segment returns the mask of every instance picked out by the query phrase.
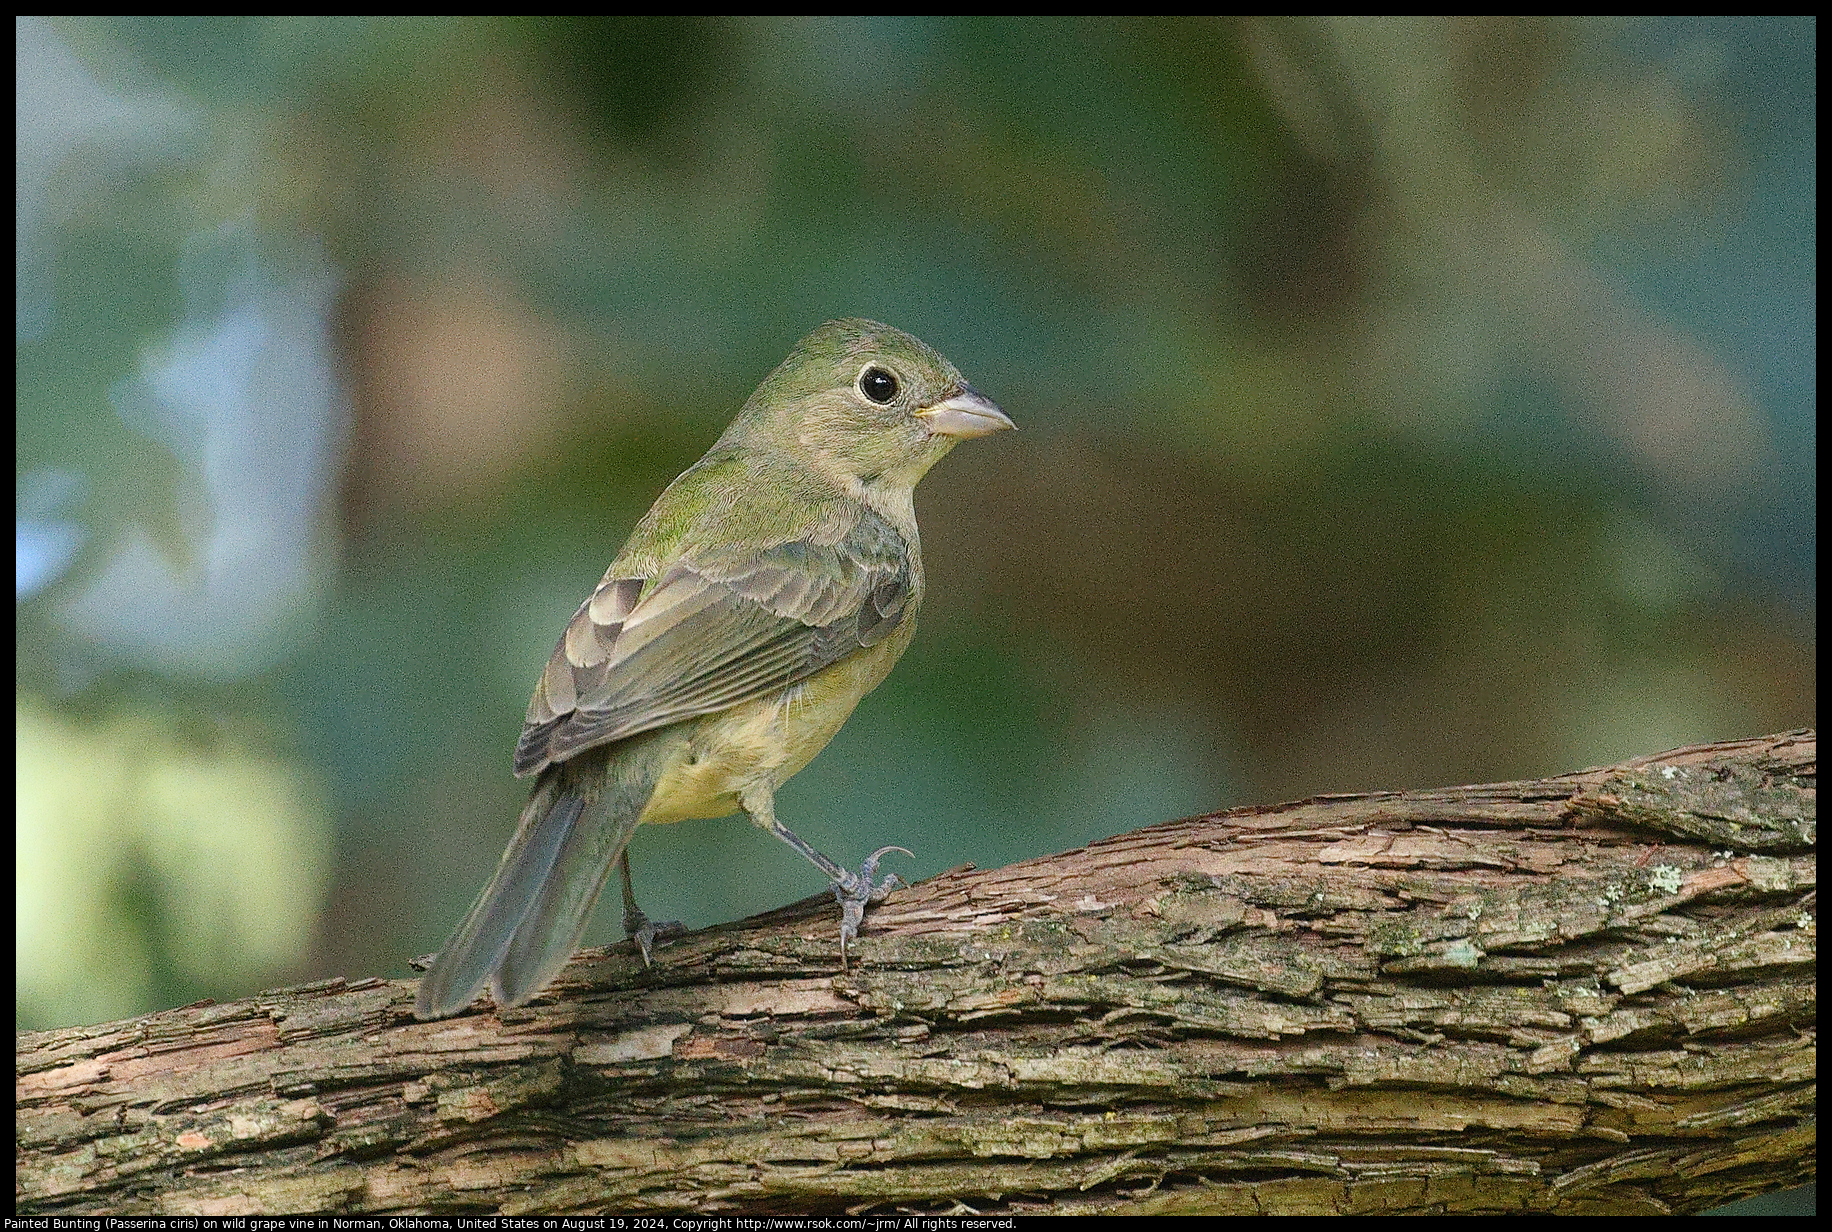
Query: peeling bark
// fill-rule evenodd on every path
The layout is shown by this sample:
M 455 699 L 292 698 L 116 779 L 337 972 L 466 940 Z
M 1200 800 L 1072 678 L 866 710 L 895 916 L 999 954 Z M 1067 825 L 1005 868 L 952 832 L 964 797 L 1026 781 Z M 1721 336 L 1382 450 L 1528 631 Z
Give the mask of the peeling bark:
M 628 946 L 581 955 L 551 993 L 525 1009 L 415 1023 L 412 981 L 338 980 L 91 1027 L 19 1035 L 17 1043 L 17 1204 L 22 1213 L 740 1212 L 1357 1213 L 1435 1212 L 1690 1213 L 1811 1179 L 1815 1156 L 1814 733 L 1804 732 L 1685 749 L 1550 780 L 1308 800 L 1173 822 L 999 870 L 951 872 L 893 896 L 870 915 L 852 969 L 840 971 L 831 901 L 819 900 L 681 938 L 647 971 Z

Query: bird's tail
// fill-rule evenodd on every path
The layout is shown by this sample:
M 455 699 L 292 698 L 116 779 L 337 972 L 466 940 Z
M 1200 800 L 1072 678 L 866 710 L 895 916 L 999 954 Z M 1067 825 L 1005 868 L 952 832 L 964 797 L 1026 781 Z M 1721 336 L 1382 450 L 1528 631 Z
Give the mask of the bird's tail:
M 542 991 L 574 953 L 613 865 L 628 843 L 679 735 L 664 729 L 591 751 L 543 771 L 496 871 L 421 982 L 414 1013 L 420 1020 L 447 1017 L 465 1008 L 488 981 L 499 1006 L 520 1005 Z

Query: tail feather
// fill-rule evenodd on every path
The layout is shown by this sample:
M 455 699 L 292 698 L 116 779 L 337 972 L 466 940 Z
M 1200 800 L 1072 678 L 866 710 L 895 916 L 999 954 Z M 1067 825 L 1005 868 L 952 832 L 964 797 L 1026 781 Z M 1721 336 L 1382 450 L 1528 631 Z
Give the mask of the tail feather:
M 541 777 L 496 872 L 422 981 L 414 1011 L 417 1018 L 434 1019 L 461 1012 L 488 981 L 499 1006 L 518 1006 L 539 993 L 574 953 L 611 869 L 629 841 L 665 761 L 666 731 L 624 742 L 548 769 Z
M 518 827 L 493 876 L 442 949 L 421 984 L 415 1005 L 415 1017 L 432 1020 L 457 1013 L 471 1002 L 495 970 L 527 912 L 528 905 L 546 881 L 583 810 L 584 800 L 578 793 L 560 791 L 558 770 L 538 785 L 522 813 Z
M 641 810 L 641 801 L 635 808 L 611 809 L 603 799 L 588 806 L 563 846 L 550 873 L 531 902 L 495 966 L 491 987 L 496 1002 L 504 1006 L 520 1005 L 538 994 L 559 972 L 576 951 L 616 859 L 628 843 Z

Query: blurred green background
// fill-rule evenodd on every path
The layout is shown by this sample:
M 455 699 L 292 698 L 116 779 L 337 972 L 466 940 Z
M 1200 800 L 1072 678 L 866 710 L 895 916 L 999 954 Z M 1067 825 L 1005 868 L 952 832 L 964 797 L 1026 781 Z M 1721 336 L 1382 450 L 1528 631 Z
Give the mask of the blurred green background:
M 1192 21 L 20 18 L 17 39 L 17 1026 L 85 1023 L 327 975 L 397 975 L 443 940 L 493 866 L 526 792 L 508 768 L 529 691 L 562 626 L 661 487 L 696 457 L 801 333 L 837 314 L 879 317 L 931 341 L 1023 429 L 955 452 L 918 492 L 931 588 L 920 635 L 901 667 L 778 801 L 783 820 L 847 863 L 890 841 L 915 849 L 904 875 L 1004 863 L 1183 814 L 1303 795 L 1544 775 L 1689 743 L 1815 722 L 1815 23 L 1810 19 Z M 820 891 L 797 856 L 732 818 L 640 832 L 632 848 L 639 896 L 652 916 L 706 925 Z M 588 940 L 620 935 L 609 909 Z

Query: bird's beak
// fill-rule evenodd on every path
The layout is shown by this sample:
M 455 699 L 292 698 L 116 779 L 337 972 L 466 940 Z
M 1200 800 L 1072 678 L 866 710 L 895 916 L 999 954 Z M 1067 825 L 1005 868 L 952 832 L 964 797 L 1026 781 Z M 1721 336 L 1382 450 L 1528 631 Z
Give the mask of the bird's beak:
M 1004 430 L 1013 430 L 1016 425 L 993 401 L 964 383 L 958 392 L 937 404 L 915 412 L 916 417 L 924 421 L 932 433 L 962 439 L 976 438 Z

